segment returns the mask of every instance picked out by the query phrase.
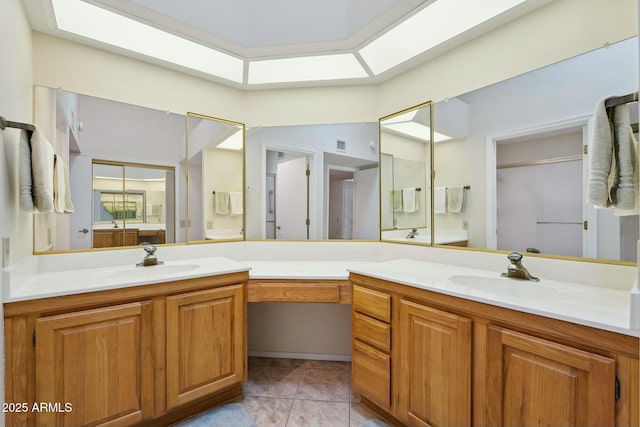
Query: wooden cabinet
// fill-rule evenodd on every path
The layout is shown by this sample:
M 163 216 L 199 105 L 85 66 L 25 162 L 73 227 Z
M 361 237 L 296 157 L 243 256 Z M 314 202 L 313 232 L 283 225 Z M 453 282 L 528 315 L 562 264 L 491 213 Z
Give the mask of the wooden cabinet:
M 85 426 L 169 425 L 194 413 L 241 396 L 243 383 L 246 379 L 246 304 L 245 295 L 248 272 L 241 272 L 215 276 L 4 304 L 6 363 L 5 402 L 26 404 L 6 415 L 6 426 Z M 41 411 L 35 410 L 34 405 L 48 405 Z
M 615 385 L 616 377 L 615 360 L 595 354 L 520 333 L 491 326 L 489 334 L 489 352 L 488 375 L 489 379 L 488 422 L 493 426 L 615 426 Z
M 635 337 L 494 306 L 352 273 L 350 279 L 353 285 L 353 326 L 352 387 L 362 394 L 364 403 L 409 426 L 640 426 L 640 340 Z
M 136 228 L 128 228 L 124 229 L 120 228 L 112 228 L 108 229 L 93 229 L 93 248 L 117 247 L 124 246 L 134 246 L 138 245 L 139 239 L 139 230 Z
M 352 354 L 352 388 L 382 408 L 389 411 L 392 407 L 391 380 L 391 327 L 389 323 L 391 314 L 391 297 L 387 294 L 355 285 L 353 289 L 353 310 L 352 317 L 353 331 Z
M 46 410 L 36 413 L 36 424 L 40 426 L 121 425 L 131 425 L 153 416 L 153 382 L 151 314 L 151 304 L 147 302 L 135 303 L 40 318 L 36 320 L 37 345 L 35 352 L 36 402 L 57 403 L 61 406 L 54 411 Z
M 399 338 L 399 345 L 395 356 L 397 360 L 398 394 L 397 418 L 413 426 L 471 426 L 471 321 L 463 317 L 425 306 L 414 302 L 401 299 L 397 327 Z
M 222 288 L 169 296 L 166 301 L 167 364 L 167 407 L 172 408 L 216 392 L 236 383 L 242 382 L 245 370 L 245 358 L 243 349 L 245 329 L 243 296 L 244 290 L 242 284 Z

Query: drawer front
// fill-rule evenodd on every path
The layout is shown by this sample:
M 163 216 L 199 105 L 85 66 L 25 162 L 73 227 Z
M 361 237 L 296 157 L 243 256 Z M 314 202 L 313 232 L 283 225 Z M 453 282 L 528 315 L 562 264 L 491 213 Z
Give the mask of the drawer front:
M 390 295 L 356 285 L 353 285 L 353 310 L 357 312 L 362 313 L 387 323 L 390 323 L 391 315 L 391 299 Z
M 390 356 L 375 349 L 363 343 L 354 340 L 353 344 L 352 361 L 352 388 L 384 409 L 389 409 L 391 405 L 391 378 L 390 373 L 391 365 Z
M 279 283 L 260 283 L 257 287 L 257 296 L 259 301 L 270 302 L 307 302 L 330 303 L 336 303 L 340 302 L 340 288 L 338 284 L 301 284 Z
M 354 313 L 353 318 L 353 331 L 354 339 L 360 340 L 387 352 L 390 352 L 391 340 L 390 325 L 379 321 L 358 313 Z

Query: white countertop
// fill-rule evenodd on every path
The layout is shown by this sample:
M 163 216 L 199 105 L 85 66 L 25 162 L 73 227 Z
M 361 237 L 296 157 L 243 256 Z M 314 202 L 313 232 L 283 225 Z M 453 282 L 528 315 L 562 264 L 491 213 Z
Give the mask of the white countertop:
M 630 293 L 626 291 L 580 284 L 542 279 L 538 282 L 532 282 L 515 279 L 501 278 L 498 272 L 404 259 L 351 267 L 351 272 L 427 290 L 475 301 L 602 329 L 633 336 L 640 336 L 640 331 L 629 329 L 630 315 L 629 310 Z M 451 280 L 456 275 L 458 279 Z
M 250 269 L 247 263 L 234 261 L 223 257 L 209 257 L 205 258 L 176 261 L 167 261 L 162 265 L 147 267 L 137 267 L 133 265 L 124 265 L 101 268 L 82 269 L 43 273 L 31 275 L 24 283 L 11 285 L 9 289 L 5 289 L 4 298 L 5 303 L 27 300 L 130 287 L 165 282 L 246 271 Z
M 238 272 L 248 271 L 252 279 L 346 280 L 350 271 L 369 276 L 435 292 L 620 333 L 633 336 L 640 336 L 640 331 L 630 329 L 630 291 L 568 282 L 543 279 L 539 282 L 530 282 L 513 279 L 501 278 L 498 272 L 416 260 L 402 259 L 381 262 L 373 261 L 318 261 L 254 260 L 236 261 L 220 256 L 212 256 L 178 261 L 167 261 L 163 266 L 147 267 L 136 267 L 130 264 L 100 268 L 81 269 L 31 274 L 5 289 L 4 303 L 113 289 Z

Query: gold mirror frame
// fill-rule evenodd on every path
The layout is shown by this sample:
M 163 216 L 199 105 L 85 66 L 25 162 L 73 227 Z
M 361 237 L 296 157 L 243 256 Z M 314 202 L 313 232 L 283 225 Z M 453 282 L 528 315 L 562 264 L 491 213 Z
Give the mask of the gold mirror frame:
M 242 134 L 242 146 L 240 153 L 242 160 L 242 178 L 241 185 L 243 209 L 240 234 L 242 232 L 241 237 L 236 238 L 230 237 L 231 238 L 208 239 L 190 239 L 191 224 L 190 217 L 190 202 L 193 198 L 188 190 L 191 182 L 189 171 L 190 167 L 185 167 L 187 192 L 185 192 L 186 196 L 185 205 L 185 244 L 192 244 L 221 243 L 227 242 L 242 241 L 246 240 L 246 214 L 244 211 L 246 208 L 246 158 L 245 154 L 246 140 L 246 127 L 244 123 L 193 112 L 187 112 L 185 124 L 186 144 L 186 157 L 185 161 L 189 162 L 192 154 L 190 150 L 190 133 L 189 118 L 192 118 L 211 121 L 226 125 L 239 127 Z M 205 219 L 204 229 L 207 229 Z M 206 203 L 202 200 L 203 205 Z M 204 150 L 205 146 L 201 148 Z

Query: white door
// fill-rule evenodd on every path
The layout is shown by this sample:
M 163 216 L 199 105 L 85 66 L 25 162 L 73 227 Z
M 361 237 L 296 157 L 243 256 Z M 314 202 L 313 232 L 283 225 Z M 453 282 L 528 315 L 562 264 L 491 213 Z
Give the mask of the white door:
M 378 168 L 372 168 L 354 172 L 353 177 L 353 201 L 354 205 L 353 212 L 353 239 L 370 239 L 377 240 L 379 237 L 379 196 L 378 185 L 379 179 Z
M 275 209 L 277 213 L 276 224 L 276 239 L 286 239 L 293 240 L 308 239 L 308 228 L 306 223 L 308 207 L 307 180 L 307 157 L 301 157 L 289 161 L 278 163 L 277 167 L 276 186 L 276 205 Z

